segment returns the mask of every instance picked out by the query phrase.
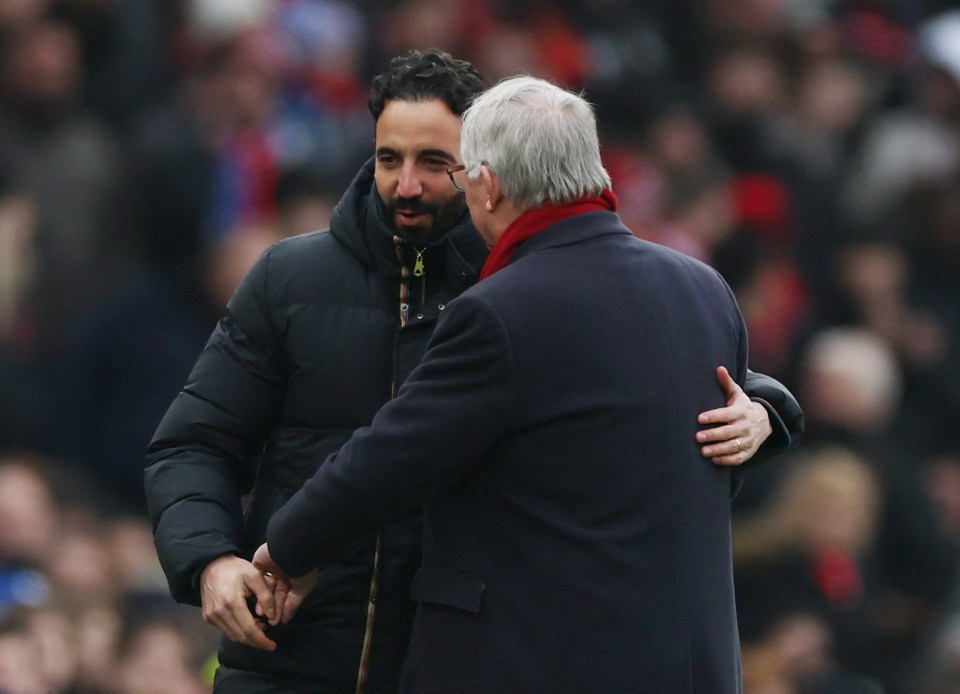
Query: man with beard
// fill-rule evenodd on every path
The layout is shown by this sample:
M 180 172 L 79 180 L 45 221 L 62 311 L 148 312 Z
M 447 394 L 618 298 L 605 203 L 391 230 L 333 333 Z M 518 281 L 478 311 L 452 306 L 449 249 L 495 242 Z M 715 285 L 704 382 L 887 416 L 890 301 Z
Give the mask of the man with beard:
M 266 252 L 239 286 L 185 386 L 164 417 L 151 444 L 145 482 L 157 549 L 175 599 L 203 606 L 204 618 L 225 633 L 215 687 L 219 692 L 396 692 L 416 605 L 407 596 L 420 559 L 420 511 L 414 512 L 355 543 L 319 570 L 317 587 L 292 621 L 268 628 L 254 617 L 250 604 L 257 599 L 271 619 L 276 615 L 271 582 L 247 560 L 265 539 L 266 523 L 308 478 L 394 395 L 421 358 L 444 306 L 476 282 L 488 249 L 471 224 L 463 197 L 447 171 L 459 163 L 460 117 L 473 97 L 484 89 L 482 79 L 469 64 L 439 52 L 413 53 L 395 59 L 375 81 L 369 105 L 376 124 L 375 156 L 356 176 L 334 213 L 330 229 L 283 240 Z M 782 449 L 803 424 L 793 396 L 773 380 L 758 375 L 747 391 L 763 403 L 753 402 L 723 372 L 722 381 L 728 406 L 704 414 L 700 422 L 722 424 L 700 432 L 704 455 L 719 464 L 740 464 L 763 447 L 771 452 Z

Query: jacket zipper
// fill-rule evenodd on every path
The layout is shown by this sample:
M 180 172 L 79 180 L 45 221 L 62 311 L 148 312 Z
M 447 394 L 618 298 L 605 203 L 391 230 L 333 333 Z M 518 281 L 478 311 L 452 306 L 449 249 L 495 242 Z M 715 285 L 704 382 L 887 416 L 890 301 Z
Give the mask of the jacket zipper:
M 376 604 L 378 588 L 378 579 L 381 554 L 381 536 L 379 532 L 376 537 L 376 542 L 370 587 L 369 592 L 366 623 L 360 663 L 355 690 L 355 694 L 363 694 L 368 673 L 370 655 L 372 647 L 373 629 L 376 613 Z
M 426 302 L 426 285 L 425 270 L 423 256 L 426 249 L 415 249 L 416 255 L 413 271 L 413 276 L 419 279 L 420 293 L 420 306 L 421 312 Z
M 424 267 L 423 256 L 425 249 L 415 249 L 416 253 L 416 257 L 413 272 L 414 277 L 422 277 L 424 274 Z
M 376 603 L 379 586 L 379 572 L 382 553 L 382 537 L 379 532 L 376 537 L 376 543 L 368 599 L 366 624 L 356 685 L 355 694 L 363 694 L 369 668 L 369 661 L 372 649 L 373 631 L 376 614 Z M 409 318 L 410 275 L 421 278 L 421 307 L 425 299 L 425 271 L 423 259 L 424 249 L 415 249 L 416 257 L 412 272 L 404 262 L 399 237 L 394 236 L 394 241 L 401 270 L 399 293 L 400 327 L 407 326 Z M 391 387 L 391 399 L 396 396 L 397 386 L 395 375 Z

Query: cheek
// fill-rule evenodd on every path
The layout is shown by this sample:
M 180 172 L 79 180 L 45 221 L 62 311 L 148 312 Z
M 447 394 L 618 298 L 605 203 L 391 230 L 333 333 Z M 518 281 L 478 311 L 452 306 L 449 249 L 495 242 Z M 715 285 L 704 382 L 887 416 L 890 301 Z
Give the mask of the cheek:
M 457 208 L 462 209 L 465 205 L 465 194 L 455 191 L 452 186 L 448 186 L 449 190 L 444 190 L 442 194 L 436 195 L 433 197 L 438 205 L 449 208 Z
M 374 174 L 375 182 L 375 186 L 381 198 L 386 201 L 392 198 L 396 189 L 398 178 L 395 173 L 377 166 Z
M 440 222 L 451 225 L 456 222 L 462 214 L 466 206 L 463 195 L 457 194 L 436 201 L 437 209 L 439 210 Z

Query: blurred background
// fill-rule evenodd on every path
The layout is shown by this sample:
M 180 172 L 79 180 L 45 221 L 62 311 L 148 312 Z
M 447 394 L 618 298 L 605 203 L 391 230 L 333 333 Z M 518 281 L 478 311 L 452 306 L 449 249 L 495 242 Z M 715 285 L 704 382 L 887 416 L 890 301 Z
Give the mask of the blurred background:
M 472 61 L 490 82 L 524 71 L 582 91 L 598 110 L 604 155 L 626 221 L 635 234 L 703 259 L 722 272 L 736 293 L 750 330 L 752 367 L 781 379 L 797 394 L 806 412 L 808 433 L 791 454 L 751 471 L 734 507 L 737 580 L 746 694 L 960 693 L 960 313 L 960 10 L 945 0 L 251 0 L 0 0 L 0 690 L 6 694 L 208 692 L 217 640 L 196 609 L 173 604 L 155 558 L 141 490 L 145 445 L 186 377 L 234 286 L 260 252 L 276 239 L 325 227 L 334 203 L 373 148 L 373 125 L 365 105 L 371 78 L 402 51 L 437 47 Z

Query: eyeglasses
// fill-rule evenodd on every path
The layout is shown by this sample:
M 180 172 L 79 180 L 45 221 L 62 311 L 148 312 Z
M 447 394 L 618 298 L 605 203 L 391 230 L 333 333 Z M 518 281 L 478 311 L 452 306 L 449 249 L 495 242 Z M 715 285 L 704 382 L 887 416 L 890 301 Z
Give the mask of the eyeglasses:
M 461 192 L 465 192 L 465 189 L 460 186 L 456 181 L 454 177 L 454 174 L 462 171 L 466 171 L 467 168 L 465 164 L 461 163 L 451 167 L 447 168 L 447 173 L 450 179 L 452 184 L 457 191 Z
M 465 189 L 458 184 L 453 175 L 462 171 L 468 172 L 472 169 L 484 165 L 490 166 L 486 161 L 481 161 L 476 164 L 468 167 L 463 163 L 447 168 L 447 173 L 455 189 L 460 192 L 465 192 Z

